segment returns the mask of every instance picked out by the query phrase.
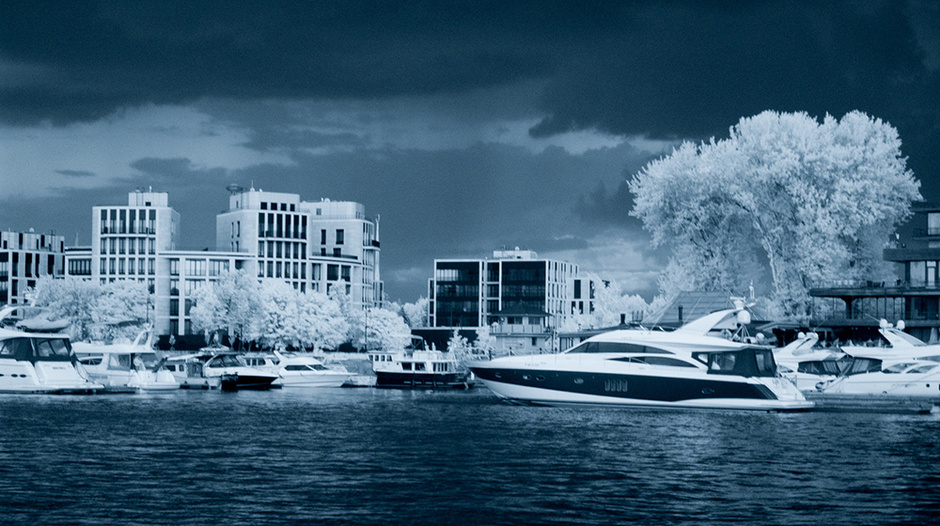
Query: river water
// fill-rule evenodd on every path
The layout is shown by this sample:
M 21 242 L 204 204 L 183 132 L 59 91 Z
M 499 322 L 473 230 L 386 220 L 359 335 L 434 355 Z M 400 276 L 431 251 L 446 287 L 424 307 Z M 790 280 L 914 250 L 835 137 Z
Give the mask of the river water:
M 400 391 L 338 388 L 260 392 L 176 391 L 163 394 L 75 396 L 0 396 L 0 524 L 78 525 L 333 524 L 614 524 L 635 521 L 639 524 L 930 524 L 940 515 L 940 415 L 827 413 L 774 414 L 745 412 L 543 408 L 505 405 L 483 387 L 467 392 Z

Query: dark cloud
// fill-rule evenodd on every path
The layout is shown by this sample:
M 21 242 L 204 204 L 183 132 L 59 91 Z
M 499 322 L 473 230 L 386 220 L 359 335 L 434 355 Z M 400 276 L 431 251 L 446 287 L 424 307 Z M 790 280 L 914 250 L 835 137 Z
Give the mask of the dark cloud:
M 65 169 L 61 170 L 55 170 L 55 173 L 69 177 L 76 177 L 80 178 L 87 177 L 91 177 L 95 176 L 95 172 L 80 170 L 70 170 Z

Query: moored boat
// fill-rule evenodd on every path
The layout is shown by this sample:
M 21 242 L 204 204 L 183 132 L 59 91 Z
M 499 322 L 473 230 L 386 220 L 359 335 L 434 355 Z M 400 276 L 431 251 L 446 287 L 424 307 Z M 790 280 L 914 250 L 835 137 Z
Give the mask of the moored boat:
M 452 353 L 433 350 L 415 350 L 385 353 L 370 353 L 373 370 L 376 376 L 375 387 L 384 388 L 464 389 L 470 389 L 475 383 L 469 371 L 464 370 Z
M 73 349 L 79 361 L 92 379 L 103 384 L 106 392 L 115 392 L 162 391 L 179 389 L 180 384 L 165 366 L 164 362 L 150 346 L 152 330 L 147 329 L 139 334 L 133 343 L 104 345 L 78 342 L 73 345 Z
M 772 349 L 718 336 L 711 333 L 730 322 L 747 323 L 742 304 L 732 309 L 722 310 L 692 321 L 672 332 L 638 327 L 608 332 L 592 337 L 562 353 L 504 357 L 471 363 L 472 372 L 494 393 L 510 402 L 540 405 L 579 406 L 736 409 L 775 411 L 794 411 L 807 410 L 813 407 L 792 382 L 778 375 Z
M 280 382 L 285 387 L 340 387 L 354 375 L 342 366 L 328 366 L 309 353 L 282 354 L 275 351 Z
M 231 390 L 268 390 L 279 377 L 276 373 L 248 366 L 241 360 L 239 354 L 226 347 L 207 347 L 194 354 L 172 357 L 167 359 L 167 367 L 180 383 L 181 388 L 199 388 Z
M 0 328 L 0 393 L 47 393 L 52 394 L 93 393 L 102 389 L 103 385 L 90 379 L 81 368 L 72 350 L 68 334 L 59 331 L 69 324 L 49 323 L 43 321 L 38 323 L 21 322 L 10 328 Z M 6 307 L 0 311 L 0 323 L 11 318 L 13 314 L 19 307 Z

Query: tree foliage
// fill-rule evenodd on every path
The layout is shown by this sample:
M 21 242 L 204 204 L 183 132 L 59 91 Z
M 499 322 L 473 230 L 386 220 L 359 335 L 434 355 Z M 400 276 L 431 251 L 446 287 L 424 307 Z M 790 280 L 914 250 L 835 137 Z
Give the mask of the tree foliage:
M 730 138 L 698 144 L 685 143 L 664 158 L 651 162 L 633 177 L 629 186 L 636 200 L 632 214 L 642 220 L 655 245 L 667 246 L 674 251 L 667 271 L 671 286 L 708 290 L 743 290 L 752 281 L 758 286 L 769 279 L 773 300 L 787 317 L 805 317 L 809 304 L 808 289 L 814 282 L 834 279 L 875 277 L 886 272 L 880 253 L 889 236 L 910 214 L 911 202 L 920 199 L 919 184 L 907 168 L 897 131 L 889 124 L 856 111 L 845 115 L 841 120 L 827 115 L 821 123 L 804 113 L 780 113 L 768 111 L 742 120 L 730 130 Z
M 151 319 L 152 298 L 145 284 L 129 281 L 117 281 L 104 284 L 72 277 L 61 279 L 42 277 L 37 281 L 31 305 L 44 309 L 49 317 L 69 320 L 71 324 L 67 331 L 74 341 L 112 341 L 134 338 Z

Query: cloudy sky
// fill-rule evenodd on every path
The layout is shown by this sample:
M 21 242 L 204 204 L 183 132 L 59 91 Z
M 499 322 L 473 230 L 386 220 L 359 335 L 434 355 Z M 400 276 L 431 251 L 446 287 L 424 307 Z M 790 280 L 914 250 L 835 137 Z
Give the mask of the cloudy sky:
M 908 162 L 928 200 L 940 190 L 940 3 L 932 1 L 830 2 L 637 1 L 297 2 L 262 1 L 212 2 L 58 2 L 6 0 L 0 8 L 0 230 L 57 232 L 71 245 L 90 243 L 91 205 L 125 203 L 127 193 L 139 187 L 169 192 L 171 205 L 182 214 L 182 248 L 214 247 L 214 216 L 227 206 L 227 184 L 300 194 L 303 200 L 351 200 L 365 203 L 367 214 L 381 217 L 382 273 L 390 300 L 413 301 L 424 294 L 434 258 L 486 256 L 500 246 L 521 246 L 581 265 L 649 298 L 666 255 L 649 249 L 648 238 L 629 213 L 632 203 L 624 182 L 649 160 L 668 152 L 677 141 L 723 138 L 739 119 L 768 109 L 838 116 L 857 109 L 888 121 L 899 130 Z

